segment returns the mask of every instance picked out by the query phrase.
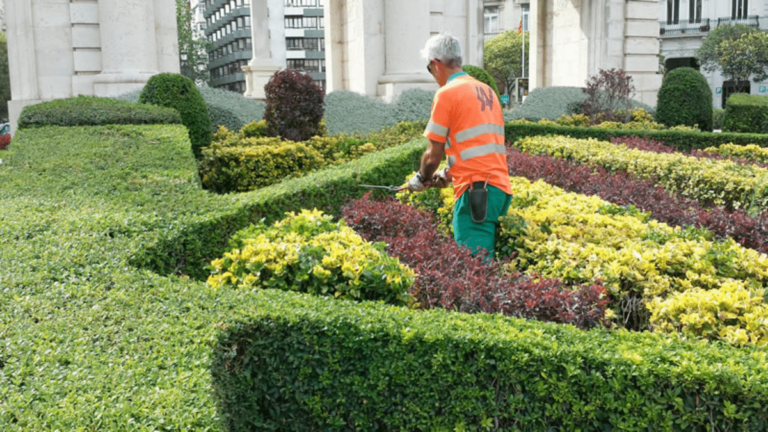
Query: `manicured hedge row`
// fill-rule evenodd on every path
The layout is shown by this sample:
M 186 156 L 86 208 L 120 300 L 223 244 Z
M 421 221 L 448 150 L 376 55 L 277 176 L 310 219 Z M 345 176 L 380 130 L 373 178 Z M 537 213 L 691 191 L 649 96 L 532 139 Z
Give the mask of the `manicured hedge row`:
M 675 148 L 679 151 L 686 151 L 692 149 L 701 149 L 730 143 L 744 145 L 753 144 L 763 147 L 768 147 L 768 134 L 722 133 L 714 133 L 668 130 L 626 130 L 548 125 L 507 123 L 505 127 L 506 138 L 510 143 L 527 136 L 550 135 L 561 135 L 576 138 L 594 138 L 604 141 L 609 141 L 612 137 L 631 136 L 637 136 L 663 142 L 667 145 Z
M 764 351 L 725 349 L 718 344 L 682 342 L 668 336 L 644 333 L 580 331 L 572 327 L 506 318 L 499 315 L 469 315 L 440 311 L 413 312 L 406 309 L 265 291 L 248 296 L 249 305 L 225 323 L 216 345 L 211 369 L 216 396 L 227 430 L 583 430 L 766 430 L 768 423 L 768 371 Z
M 723 131 L 738 132 L 768 133 L 768 98 L 763 96 L 740 93 L 735 93 L 728 98 L 727 105 L 723 122 Z
M 181 124 L 180 114 L 174 109 L 115 100 L 111 98 L 86 96 L 82 96 L 56 100 L 28 106 L 23 109 L 18 122 L 19 129 L 46 126 L 87 126 L 117 124 Z

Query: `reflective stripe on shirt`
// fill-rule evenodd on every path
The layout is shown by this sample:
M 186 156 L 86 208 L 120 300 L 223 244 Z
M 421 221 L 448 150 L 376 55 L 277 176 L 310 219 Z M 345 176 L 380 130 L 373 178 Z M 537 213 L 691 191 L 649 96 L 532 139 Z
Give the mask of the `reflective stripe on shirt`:
M 504 127 L 500 125 L 491 123 L 486 123 L 458 132 L 455 135 L 457 142 L 462 142 L 485 134 L 494 133 L 499 135 L 504 136 L 505 132 Z
M 454 156 L 448 156 L 447 161 L 448 168 L 450 168 L 454 165 L 456 161 L 456 157 Z
M 506 149 L 504 145 L 500 144 L 491 143 L 473 147 L 463 151 L 460 154 L 462 160 L 466 161 L 472 158 L 496 153 L 506 155 Z
M 433 133 L 442 137 L 446 137 L 448 134 L 448 127 L 443 126 L 436 123 L 432 121 L 430 121 L 425 129 L 429 132 Z

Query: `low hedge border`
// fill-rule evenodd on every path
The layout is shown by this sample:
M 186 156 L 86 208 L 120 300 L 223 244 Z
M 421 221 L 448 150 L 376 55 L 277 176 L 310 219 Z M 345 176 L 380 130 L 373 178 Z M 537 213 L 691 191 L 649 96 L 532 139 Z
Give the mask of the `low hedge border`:
M 765 430 L 768 426 L 768 372 L 763 351 L 749 349 L 741 351 L 724 350 L 720 345 L 677 340 L 663 335 L 595 330 L 586 332 L 567 326 L 508 318 L 493 314 L 468 315 L 442 311 L 416 312 L 401 308 L 266 291 L 247 294 L 248 303 L 222 325 L 211 367 L 215 394 L 228 431 L 262 430 L 629 430 Z
M 687 151 L 693 149 L 703 149 L 729 143 L 743 145 L 753 144 L 763 147 L 768 147 L 768 134 L 724 133 L 714 133 L 690 131 L 662 130 L 632 130 L 561 126 L 557 125 L 546 125 L 518 123 L 508 123 L 504 126 L 507 141 L 512 142 L 528 136 L 551 135 L 560 135 L 575 138 L 593 138 L 604 141 L 608 141 L 612 138 L 616 137 L 635 136 L 663 142 L 667 145 L 675 148 L 679 151 Z
M 460 386 L 486 382 L 489 369 L 510 378 L 509 403 L 541 412 L 556 423 L 563 408 L 560 386 L 547 380 L 578 374 L 584 387 L 571 380 L 563 383 L 595 397 L 605 392 L 602 405 L 571 404 L 579 419 L 591 412 L 626 429 L 643 427 L 632 416 L 651 418 L 658 404 L 665 404 L 678 421 L 668 429 L 706 429 L 697 420 L 711 410 L 714 420 L 728 426 L 727 414 L 740 429 L 766 429 L 765 350 L 736 350 L 720 344 L 693 344 L 647 334 L 610 335 L 604 332 L 579 333 L 567 327 L 506 319 L 498 316 L 466 316 L 444 312 L 419 313 L 375 304 L 325 301 L 294 294 L 211 289 L 200 281 L 171 276 L 178 266 L 181 273 L 194 274 L 205 259 L 221 253 L 230 234 L 263 217 L 272 221 L 287 211 L 311 206 L 334 211 L 347 197 L 363 193 L 360 182 L 399 183 L 405 175 L 392 166 L 412 164 L 425 145 L 418 141 L 305 177 L 244 194 L 224 196 L 202 192 L 186 129 L 178 126 L 49 127 L 20 130 L 0 167 L 0 204 L 4 210 L 0 227 L 0 380 L 0 430 L 225 430 L 224 417 L 248 407 L 237 403 L 238 392 L 216 394 L 236 404 L 226 407 L 210 391 L 224 371 L 210 369 L 223 354 L 213 348 L 226 336 L 253 334 L 247 328 L 260 313 L 274 324 L 266 326 L 291 336 L 305 334 L 302 320 L 311 315 L 335 324 L 327 328 L 307 327 L 305 335 L 323 334 L 322 347 L 347 343 L 337 349 L 362 351 L 374 345 L 398 354 L 406 343 L 419 348 L 421 356 L 406 352 L 377 370 L 365 362 L 347 363 L 348 367 L 389 375 L 389 405 L 401 407 L 405 420 L 415 419 L 414 430 L 425 418 L 402 410 L 422 402 L 435 386 L 430 377 L 399 369 L 404 364 L 445 368 L 450 381 L 440 383 L 439 391 L 448 405 L 417 408 L 441 414 L 463 415 L 468 429 L 486 411 L 485 425 L 493 425 L 493 411 L 482 410 L 467 414 L 479 399 L 460 400 L 450 397 L 479 394 Z M 380 338 L 351 340 L 335 330 L 355 331 L 356 312 L 370 317 L 359 321 L 364 330 L 393 329 Z M 337 376 L 351 402 L 335 401 L 339 413 L 356 402 L 355 375 Z M 329 398 L 303 393 L 321 421 L 342 415 L 328 414 Z M 554 390 L 547 405 L 525 401 L 525 395 Z M 581 349 L 590 360 L 583 363 L 599 372 L 582 375 L 584 369 L 574 369 Z M 601 411 L 611 397 L 630 405 L 616 406 L 613 412 Z M 307 385 L 318 370 L 296 369 Z M 490 359 L 505 367 L 516 361 L 527 366 L 526 370 L 490 366 Z M 534 344 L 523 350 L 515 339 L 522 333 Z M 295 413 L 279 412 L 274 418 L 300 418 L 306 410 Z M 308 429 L 301 423 L 275 423 L 280 428 Z M 315 348 L 305 344 L 289 366 Z M 520 414 L 520 428 L 540 420 Z M 281 386 L 270 395 L 286 395 L 291 389 Z M 654 374 L 645 374 L 651 363 L 660 365 Z M 398 418 L 380 426 L 396 429 Z M 425 320 L 437 319 L 428 334 Z M 506 358 L 481 357 L 487 352 Z M 671 388 L 660 396 L 656 388 Z M 327 374 L 315 383 L 325 385 Z

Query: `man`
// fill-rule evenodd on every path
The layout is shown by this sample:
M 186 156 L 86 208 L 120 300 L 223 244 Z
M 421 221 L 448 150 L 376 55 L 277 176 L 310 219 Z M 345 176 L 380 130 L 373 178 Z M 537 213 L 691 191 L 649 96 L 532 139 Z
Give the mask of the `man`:
M 412 191 L 420 191 L 428 187 L 444 187 L 453 182 L 455 202 L 453 224 L 455 241 L 459 244 L 470 248 L 474 254 L 485 248 L 489 258 L 493 256 L 496 230 L 499 216 L 506 214 L 511 201 L 512 194 L 506 157 L 503 115 L 499 101 L 494 91 L 487 85 L 471 77 L 462 70 L 462 57 L 459 40 L 449 35 L 442 34 L 430 37 L 421 53 L 428 62 L 427 68 L 440 87 L 433 100 L 431 117 L 423 136 L 429 139 L 428 149 L 423 154 L 419 171 L 406 185 Z M 445 153 L 449 168 L 435 173 Z

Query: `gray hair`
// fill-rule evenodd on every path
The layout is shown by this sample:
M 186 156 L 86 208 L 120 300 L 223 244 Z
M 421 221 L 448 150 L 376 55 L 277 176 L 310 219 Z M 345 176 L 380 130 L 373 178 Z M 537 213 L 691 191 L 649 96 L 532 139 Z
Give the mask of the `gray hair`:
M 429 38 L 421 52 L 424 60 L 429 61 L 436 59 L 443 63 L 456 67 L 462 67 L 462 59 L 461 46 L 459 40 L 448 34 L 442 33 Z

